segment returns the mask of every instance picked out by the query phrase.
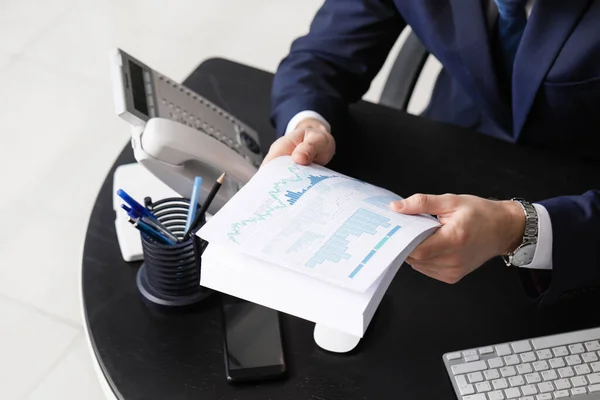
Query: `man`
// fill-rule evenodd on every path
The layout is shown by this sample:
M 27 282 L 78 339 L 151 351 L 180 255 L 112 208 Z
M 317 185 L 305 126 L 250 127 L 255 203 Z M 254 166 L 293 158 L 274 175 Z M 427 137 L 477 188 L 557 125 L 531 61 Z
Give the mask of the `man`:
M 360 99 L 377 73 L 401 31 L 408 24 L 426 47 L 444 65 L 424 116 L 466 127 L 509 142 L 558 149 L 584 157 L 600 157 L 600 2 L 589 0 L 495 0 L 327 0 L 314 18 L 309 34 L 295 41 L 276 73 L 272 94 L 273 108 L 272 118 L 281 137 L 272 146 L 264 162 L 281 155 L 291 155 L 297 163 L 329 163 L 335 152 L 335 137 L 345 132 L 336 130 L 345 116 L 347 105 Z M 591 190 L 583 194 L 547 199 L 533 205 L 525 200 L 495 201 L 467 195 L 415 195 L 390 206 L 398 212 L 408 214 L 425 213 L 437 215 L 442 224 L 441 228 L 416 248 L 406 261 L 417 270 L 444 282 L 455 283 L 491 258 L 502 254 L 509 265 L 543 271 L 535 274 L 552 276 L 551 284 L 543 289 L 545 299 L 556 299 L 565 293 L 600 284 L 600 190 Z

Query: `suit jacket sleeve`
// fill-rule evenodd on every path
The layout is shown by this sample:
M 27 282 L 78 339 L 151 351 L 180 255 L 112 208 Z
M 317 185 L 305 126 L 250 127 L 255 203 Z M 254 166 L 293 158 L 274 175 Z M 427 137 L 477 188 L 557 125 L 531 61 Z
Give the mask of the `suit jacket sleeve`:
M 380 69 L 405 24 L 402 18 L 391 0 L 326 0 L 314 18 L 308 34 L 294 41 L 288 55 L 280 64 L 274 79 L 272 91 L 272 120 L 278 135 L 283 134 L 287 124 L 294 115 L 303 110 L 312 110 L 323 116 L 331 124 L 333 132 L 338 121 L 343 117 L 349 103 L 358 101 L 368 89 L 372 80 Z
M 566 196 L 549 199 L 539 202 L 548 210 L 552 225 L 553 240 L 552 259 L 553 266 L 551 271 L 520 271 L 525 287 L 529 294 L 540 299 L 543 304 L 547 304 L 583 291 L 600 288 L 600 190 L 591 190 L 580 196 Z

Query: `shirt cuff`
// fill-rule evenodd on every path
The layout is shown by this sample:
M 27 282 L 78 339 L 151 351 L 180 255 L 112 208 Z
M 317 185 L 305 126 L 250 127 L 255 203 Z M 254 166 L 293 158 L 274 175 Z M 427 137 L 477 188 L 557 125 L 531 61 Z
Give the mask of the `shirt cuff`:
M 550 216 L 546 208 L 539 204 L 533 204 L 538 214 L 538 239 L 533 259 L 531 263 L 520 267 L 524 268 L 547 270 L 552 270 L 552 248 L 553 238 L 551 221 Z
M 290 120 L 286 128 L 285 133 L 286 134 L 294 130 L 301 121 L 308 118 L 312 118 L 317 120 L 323 124 L 327 129 L 330 133 L 331 128 L 330 124 L 318 113 L 310 110 L 306 110 L 298 113 Z

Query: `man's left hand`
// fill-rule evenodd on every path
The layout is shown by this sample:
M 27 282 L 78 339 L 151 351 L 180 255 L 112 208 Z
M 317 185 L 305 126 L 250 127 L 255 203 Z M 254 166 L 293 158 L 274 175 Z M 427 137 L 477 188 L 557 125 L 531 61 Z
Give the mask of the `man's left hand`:
M 390 205 L 393 211 L 405 214 L 435 214 L 442 226 L 415 249 L 406 260 L 413 268 L 428 276 L 447 283 L 455 283 L 493 257 L 509 253 L 520 245 L 525 227 L 525 215 L 519 203 L 511 201 L 495 201 L 469 195 L 433 195 L 417 194 L 400 201 L 394 202 Z

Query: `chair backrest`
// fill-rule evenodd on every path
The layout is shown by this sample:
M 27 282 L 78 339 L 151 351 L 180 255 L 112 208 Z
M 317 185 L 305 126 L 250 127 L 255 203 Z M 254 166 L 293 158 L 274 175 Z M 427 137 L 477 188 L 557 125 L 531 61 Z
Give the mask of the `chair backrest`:
M 424 65 L 429 55 L 429 53 L 415 34 L 411 31 L 401 49 L 391 69 L 380 97 L 379 104 L 398 109 L 406 110 L 415 87 Z

